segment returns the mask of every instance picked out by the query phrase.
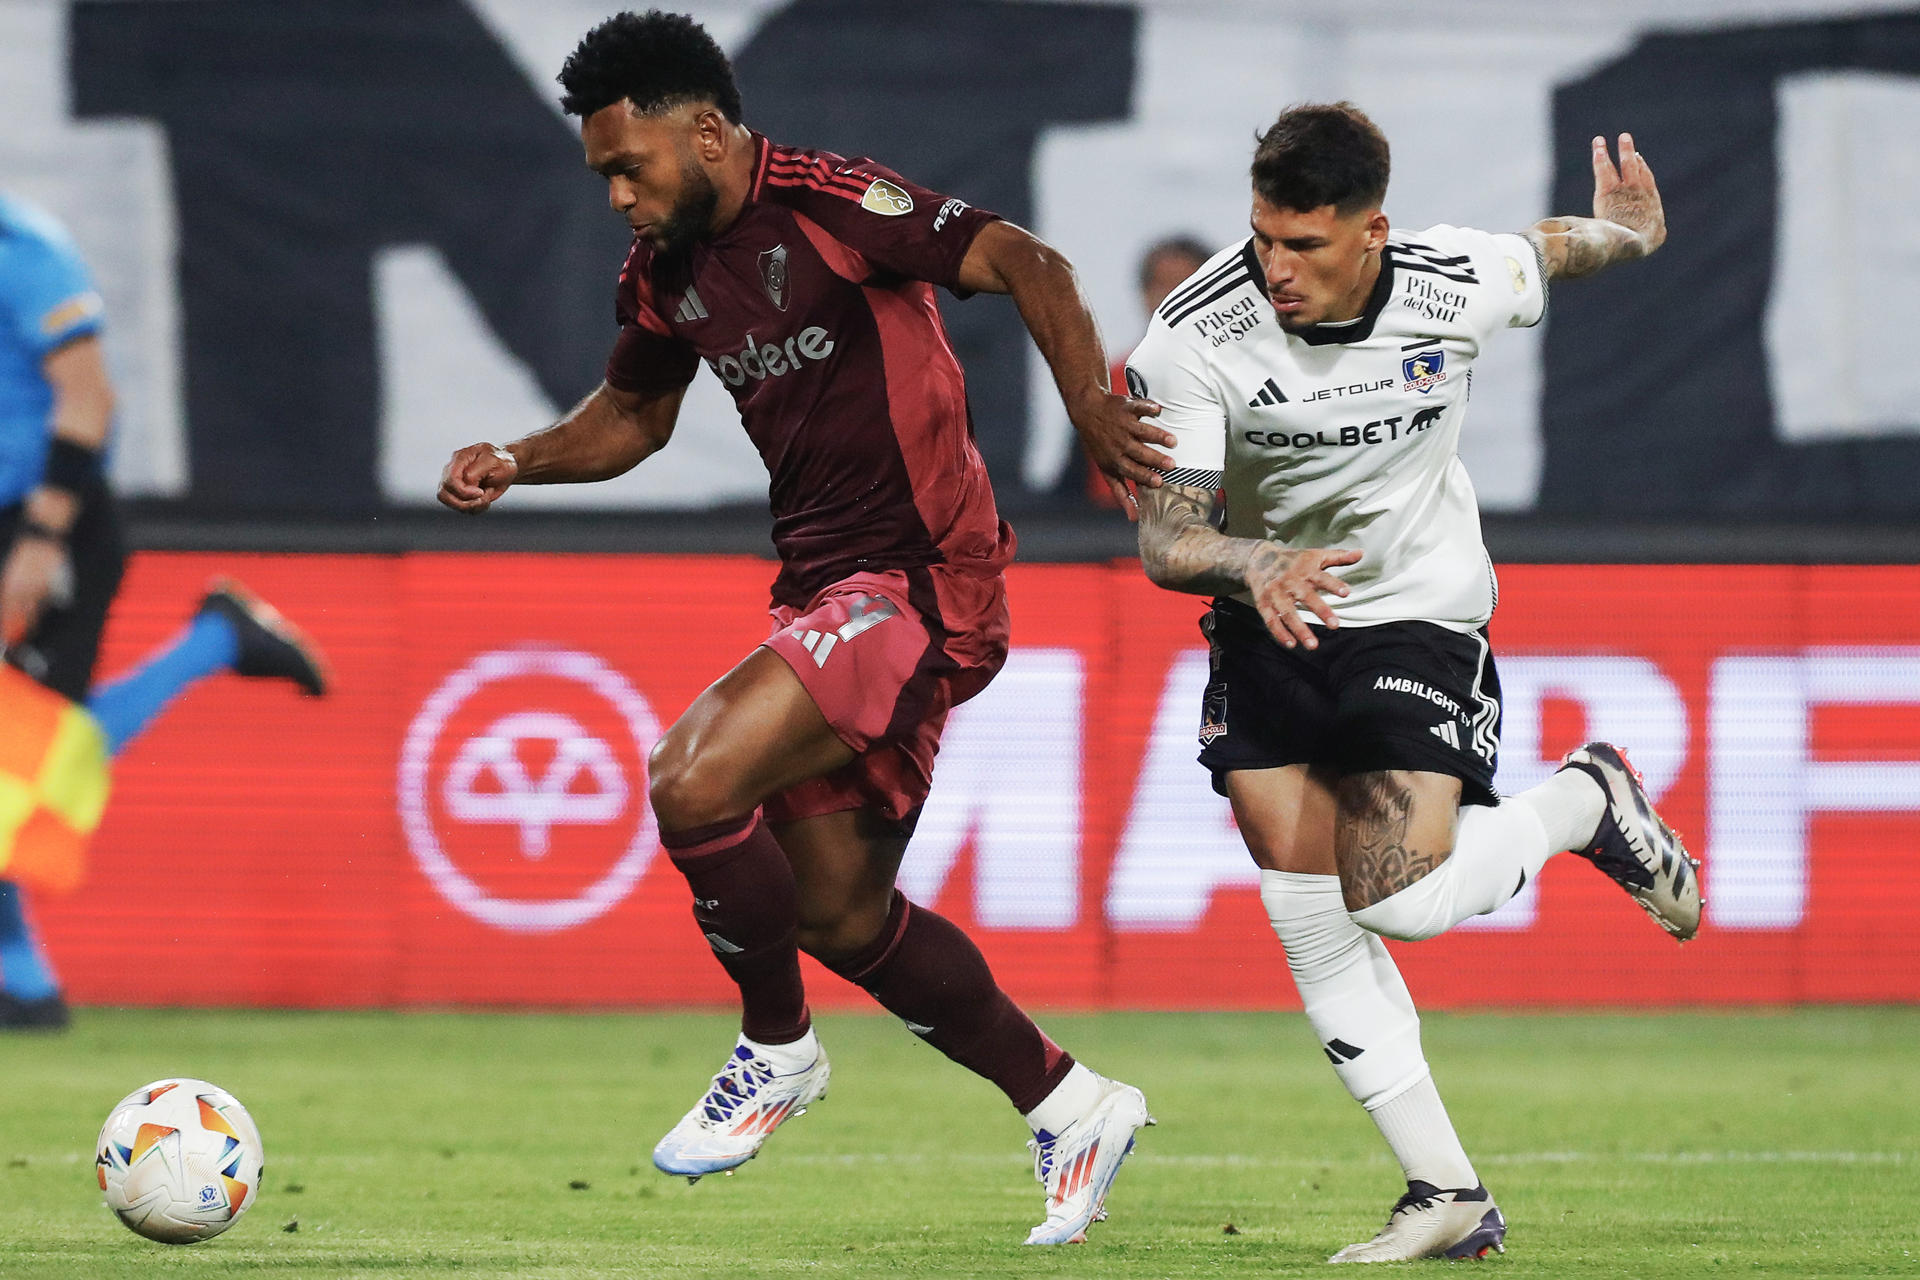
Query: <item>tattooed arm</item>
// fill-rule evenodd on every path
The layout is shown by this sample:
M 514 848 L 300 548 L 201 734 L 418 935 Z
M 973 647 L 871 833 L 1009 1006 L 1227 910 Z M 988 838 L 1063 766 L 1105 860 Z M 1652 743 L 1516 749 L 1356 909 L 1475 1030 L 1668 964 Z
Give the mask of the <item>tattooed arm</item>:
M 1595 178 L 1594 217 L 1563 216 L 1544 219 L 1524 233 L 1540 253 L 1549 277 L 1573 278 L 1590 275 L 1612 264 L 1646 256 L 1665 243 L 1666 229 L 1661 201 L 1650 167 L 1635 148 L 1630 133 L 1619 136 L 1620 165 L 1616 170 L 1603 136 L 1593 139 L 1592 161 Z
M 1318 642 L 1300 610 L 1309 610 L 1331 628 L 1338 627 L 1337 619 L 1321 592 L 1343 598 L 1349 588 L 1327 569 L 1352 564 L 1362 558 L 1357 550 L 1290 549 L 1262 540 L 1227 537 L 1212 526 L 1213 491 L 1201 488 L 1172 484 L 1140 492 L 1139 550 L 1147 575 L 1155 584 L 1168 589 L 1202 595 L 1229 595 L 1249 590 L 1270 632 L 1285 647 L 1317 648 Z

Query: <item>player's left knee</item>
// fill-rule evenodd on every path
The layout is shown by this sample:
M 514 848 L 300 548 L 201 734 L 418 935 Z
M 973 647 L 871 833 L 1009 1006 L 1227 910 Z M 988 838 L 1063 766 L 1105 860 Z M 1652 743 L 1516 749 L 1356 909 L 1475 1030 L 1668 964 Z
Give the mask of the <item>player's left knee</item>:
M 671 735 L 661 740 L 650 753 L 648 770 L 649 802 L 663 830 L 682 831 L 719 823 L 752 811 L 752 803 L 738 796 L 730 778 L 699 750 L 687 748 Z

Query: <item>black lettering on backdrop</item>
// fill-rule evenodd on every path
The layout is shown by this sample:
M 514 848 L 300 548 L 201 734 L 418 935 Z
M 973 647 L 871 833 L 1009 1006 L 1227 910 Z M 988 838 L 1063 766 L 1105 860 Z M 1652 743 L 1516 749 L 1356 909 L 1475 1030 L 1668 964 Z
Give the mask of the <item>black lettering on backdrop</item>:
M 1588 141 L 1629 129 L 1660 179 L 1671 239 L 1656 257 L 1556 289 L 1545 344 L 1542 420 L 1546 449 L 1539 508 L 1588 516 L 1877 519 L 1920 515 L 1920 440 L 1883 438 L 1788 444 L 1778 437 L 1766 366 L 1765 314 L 1773 270 L 1778 202 L 1776 85 L 1794 73 L 1852 70 L 1920 74 L 1920 15 L 1904 14 L 1647 37 L 1619 59 L 1555 92 L 1553 212 L 1585 213 L 1592 207 Z
M 377 444 L 380 399 L 371 258 L 387 245 L 435 245 L 508 349 L 526 363 L 555 404 L 570 404 L 596 382 L 612 338 L 612 283 L 628 238 L 580 158 L 578 139 L 506 52 L 461 0 L 312 0 L 298 5 L 239 0 L 80 0 L 71 7 L 71 77 L 76 115 L 152 118 L 165 128 L 177 207 L 191 505 L 205 511 L 352 511 L 378 507 Z M 1052 123 L 1123 119 L 1130 111 L 1136 13 L 1121 5 L 993 3 L 912 7 L 875 0 L 802 0 L 770 17 L 736 59 L 751 124 L 785 141 L 872 156 L 916 179 L 1024 223 L 1032 221 L 1031 162 L 1038 135 Z M 1026 422 L 1026 336 L 1011 305 L 991 301 L 947 309 L 951 338 L 966 368 L 983 447 L 1006 505 L 1018 508 Z
M 372 286 L 372 255 L 387 246 L 422 242 L 437 247 L 505 345 L 527 364 L 553 402 L 569 405 L 596 382 L 613 335 L 612 284 L 628 238 L 580 156 L 578 141 L 471 11 L 455 0 L 323 0 L 285 5 L 236 0 L 81 0 L 72 9 L 71 71 L 76 115 L 150 117 L 165 127 L 178 209 L 186 419 L 190 442 L 192 503 L 204 509 L 342 511 L 380 505 L 376 468 L 380 395 Z
M 1050 125 L 1125 120 L 1131 113 L 1137 14 L 1130 6 L 1059 3 L 898 4 L 893 0 L 801 0 L 767 19 L 734 60 L 750 122 L 782 141 L 873 158 L 918 182 L 1029 227 L 1033 221 L 1032 164 L 1038 138 Z M 1004 511 L 1057 506 L 1020 483 L 1027 436 L 1027 364 L 1030 341 L 1010 300 L 976 299 L 960 305 L 942 294 L 941 305 L 952 345 L 964 368 L 978 440 Z M 1085 482 L 1079 466 L 1066 467 L 1061 486 L 1072 492 Z

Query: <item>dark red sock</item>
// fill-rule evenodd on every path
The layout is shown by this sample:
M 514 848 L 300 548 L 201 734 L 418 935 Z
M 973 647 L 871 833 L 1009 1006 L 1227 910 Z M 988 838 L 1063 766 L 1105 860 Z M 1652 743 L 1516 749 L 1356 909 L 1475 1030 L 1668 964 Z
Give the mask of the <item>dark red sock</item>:
M 662 844 L 693 890 L 695 919 L 719 961 L 741 990 L 743 1032 L 749 1039 L 768 1044 L 790 1043 L 804 1035 L 811 1024 L 799 967 L 797 943 L 797 888 L 790 864 L 757 811 L 745 819 L 676 833 L 661 833 Z
M 1040 1030 L 997 985 L 983 955 L 959 928 L 930 910 L 912 905 L 896 890 L 882 933 L 865 950 L 829 968 L 868 991 L 880 1004 L 947 1057 L 999 1086 L 1021 1113 L 1033 1110 L 1064 1078 L 1075 1061 Z

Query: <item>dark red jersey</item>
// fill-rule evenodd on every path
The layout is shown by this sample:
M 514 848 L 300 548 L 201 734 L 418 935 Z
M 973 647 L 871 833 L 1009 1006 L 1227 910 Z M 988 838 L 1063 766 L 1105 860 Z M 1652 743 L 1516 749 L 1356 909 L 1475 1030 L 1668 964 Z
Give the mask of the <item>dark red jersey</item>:
M 783 564 L 772 593 L 779 603 L 801 608 L 822 588 L 850 574 L 944 564 L 996 574 L 1012 558 L 1012 532 L 999 521 L 985 466 L 974 442 L 963 377 L 935 303 L 934 285 L 956 291 L 961 261 L 979 230 L 997 216 L 914 184 L 870 160 L 782 147 L 755 133 L 755 166 L 749 198 L 731 227 L 683 255 L 663 256 L 636 239 L 616 289 L 620 335 L 605 372 L 610 386 L 635 393 L 684 387 L 702 359 L 726 385 L 769 472 L 774 544 Z

